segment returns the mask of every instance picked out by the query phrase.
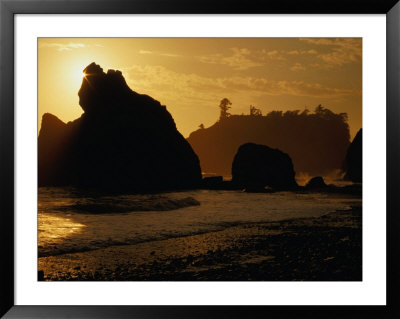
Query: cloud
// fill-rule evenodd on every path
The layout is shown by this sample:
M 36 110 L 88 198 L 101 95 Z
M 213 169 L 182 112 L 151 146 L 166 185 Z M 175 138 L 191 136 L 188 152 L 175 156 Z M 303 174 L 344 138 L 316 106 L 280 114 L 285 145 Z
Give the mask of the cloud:
M 76 49 L 88 47 L 87 45 L 80 43 L 72 43 L 72 42 L 67 44 L 59 43 L 43 43 L 39 44 L 39 48 L 49 47 L 50 48 L 56 48 L 58 52 L 59 51 L 61 52 L 64 51 L 71 51 L 74 49 Z
M 143 54 L 154 55 L 170 57 L 180 57 L 181 55 L 170 53 L 157 52 L 153 51 L 143 50 L 139 50 L 139 54 Z
M 295 65 L 293 65 L 290 69 L 290 70 L 295 71 L 302 71 L 306 70 L 306 67 L 299 63 L 295 63 Z
M 169 57 L 180 57 L 181 55 L 169 53 L 161 53 L 158 55 Z
M 313 54 L 311 55 L 315 54 L 319 54 L 318 53 L 316 50 L 312 49 L 305 52 L 309 53 L 307 54 Z
M 235 94 L 251 96 L 261 96 L 268 95 L 277 96 L 281 95 L 302 96 L 326 98 L 336 98 L 346 96 L 360 96 L 362 91 L 350 89 L 330 87 L 325 86 L 319 83 L 312 83 L 301 81 L 282 81 L 270 80 L 264 77 L 238 76 L 213 78 L 198 75 L 193 73 L 189 74 L 181 73 L 173 71 L 161 66 L 141 66 L 135 65 L 128 68 L 122 68 L 124 75 L 128 75 L 127 80 L 131 87 L 141 93 L 149 94 L 161 100 L 179 100 L 180 102 L 192 104 L 196 101 L 207 102 L 214 101 L 220 97 L 229 94 Z
M 273 57 L 277 56 L 279 52 L 277 50 L 273 50 L 273 51 L 266 52 L 266 53 L 269 57 Z
M 314 67 L 327 68 L 331 68 L 340 67 L 346 64 L 357 63 L 361 61 L 362 53 L 362 43 L 361 39 L 355 38 L 337 38 L 333 39 L 329 38 L 303 38 L 299 39 L 313 45 L 326 47 L 328 49 L 326 52 L 320 53 L 316 56 L 321 60 L 321 63 L 314 63 Z
M 263 66 L 272 61 L 285 61 L 290 57 L 310 55 L 316 55 L 319 53 L 314 49 L 306 49 L 284 50 L 279 50 L 273 49 L 271 50 L 263 49 L 251 51 L 245 48 L 231 48 L 232 55 L 226 56 L 228 55 L 219 54 L 207 55 L 198 57 L 199 61 L 204 63 L 226 65 L 236 70 L 246 70 L 254 67 Z
M 252 52 L 245 48 L 231 48 L 232 54 L 228 56 L 220 54 L 216 54 L 203 56 L 198 57 L 198 60 L 203 63 L 216 64 L 225 65 L 230 67 L 236 70 L 246 70 L 254 67 L 263 66 L 264 64 L 259 61 L 256 61 L 252 56 Z
M 318 53 L 317 51 L 313 49 L 307 50 L 299 50 L 295 49 L 297 50 L 285 51 L 281 51 L 281 55 L 289 55 L 293 56 L 306 55 L 314 55 Z
M 269 51 L 265 49 L 254 52 L 256 55 L 260 56 L 261 59 L 265 61 L 270 60 L 286 60 L 285 56 L 284 58 L 285 53 L 284 51 L 272 50 Z
M 241 77 L 235 77 L 231 78 L 227 78 L 222 81 L 226 84 L 226 88 L 246 92 L 252 92 L 253 94 L 274 95 L 284 95 L 299 96 L 320 97 L 324 98 L 333 97 L 337 97 L 351 95 L 359 95 L 362 93 L 356 90 L 336 88 L 326 87 L 319 83 L 309 83 L 302 81 L 275 81 L 262 78 L 257 78 L 249 77 L 245 78 Z
M 303 41 L 304 41 L 311 44 L 320 45 L 334 45 L 337 39 L 333 38 L 301 38 L 298 40 Z

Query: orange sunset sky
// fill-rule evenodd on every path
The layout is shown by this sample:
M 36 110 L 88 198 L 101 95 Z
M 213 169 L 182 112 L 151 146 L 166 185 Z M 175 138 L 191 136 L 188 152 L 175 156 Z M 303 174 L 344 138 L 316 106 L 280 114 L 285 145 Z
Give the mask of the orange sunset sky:
M 79 118 L 83 111 L 79 105 L 78 92 L 81 84 L 84 68 L 92 62 L 99 63 L 106 73 L 109 68 L 121 70 L 130 88 L 139 93 L 147 94 L 161 102 L 171 113 L 180 132 L 186 137 L 202 123 L 207 127 L 215 123 L 219 117 L 219 103 L 222 98 L 228 98 L 232 103 L 231 114 L 248 114 L 250 104 L 260 109 L 264 115 L 273 110 L 291 110 L 307 108 L 313 110 L 319 104 L 338 113 L 347 112 L 349 119 L 351 139 L 362 126 L 362 40 L 358 38 L 194 38 L 39 38 L 38 43 L 38 83 L 39 87 L 38 124 L 40 130 L 41 116 L 48 111 L 66 122 Z

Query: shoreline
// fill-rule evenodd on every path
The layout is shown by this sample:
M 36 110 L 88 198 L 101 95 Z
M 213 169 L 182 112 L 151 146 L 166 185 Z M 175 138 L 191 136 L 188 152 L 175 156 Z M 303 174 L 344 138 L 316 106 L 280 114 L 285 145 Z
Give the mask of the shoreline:
M 133 245 L 114 246 L 90 251 L 38 258 L 38 270 L 44 272 L 43 279 L 47 281 L 207 281 L 245 281 L 249 280 L 262 281 L 300 281 L 304 280 L 317 281 L 362 281 L 362 210 L 361 206 L 354 206 L 349 210 L 332 212 L 319 217 L 302 218 L 234 226 L 214 232 L 142 243 Z
M 305 193 L 316 193 L 339 194 L 345 194 L 358 196 L 362 195 L 362 183 L 354 183 L 343 186 L 338 186 L 334 184 L 327 184 L 326 186 L 316 187 L 310 187 L 299 185 L 292 188 L 273 188 L 254 186 L 247 187 L 242 185 L 235 184 L 230 180 L 224 180 L 220 182 L 213 183 L 205 183 L 203 179 L 201 184 L 196 187 L 164 189 L 158 189 L 139 192 L 138 191 L 122 190 L 117 191 L 93 188 L 78 187 L 69 185 L 61 186 L 41 186 L 37 189 L 68 189 L 78 197 L 82 196 L 82 194 L 89 196 L 103 196 L 126 195 L 158 195 L 171 193 L 201 190 L 240 191 L 251 193 L 277 193 L 282 192 Z

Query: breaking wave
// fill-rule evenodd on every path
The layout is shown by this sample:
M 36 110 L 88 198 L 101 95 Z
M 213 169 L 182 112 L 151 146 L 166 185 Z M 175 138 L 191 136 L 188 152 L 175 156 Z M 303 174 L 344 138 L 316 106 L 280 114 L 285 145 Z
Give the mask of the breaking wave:
M 56 211 L 79 213 L 90 214 L 130 213 L 128 212 L 151 211 L 168 211 L 193 206 L 199 206 L 201 203 L 191 196 L 183 198 L 172 198 L 164 196 L 142 196 L 138 198 L 131 197 L 121 198 L 89 198 L 79 199 L 74 202 L 67 205 L 61 205 L 55 208 Z

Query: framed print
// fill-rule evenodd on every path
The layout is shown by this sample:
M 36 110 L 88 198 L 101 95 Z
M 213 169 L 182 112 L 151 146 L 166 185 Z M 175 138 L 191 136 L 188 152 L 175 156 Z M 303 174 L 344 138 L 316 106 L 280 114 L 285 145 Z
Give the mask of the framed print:
M 394 317 L 398 315 L 398 220 L 397 216 L 399 85 L 399 26 L 400 6 L 397 1 L 331 2 L 293 1 L 238 4 L 204 3 L 120 1 L 1 1 L 1 104 L 0 199 L 3 247 L 1 293 L 1 313 L 6 318 L 33 317 L 160 318 L 252 317 Z

